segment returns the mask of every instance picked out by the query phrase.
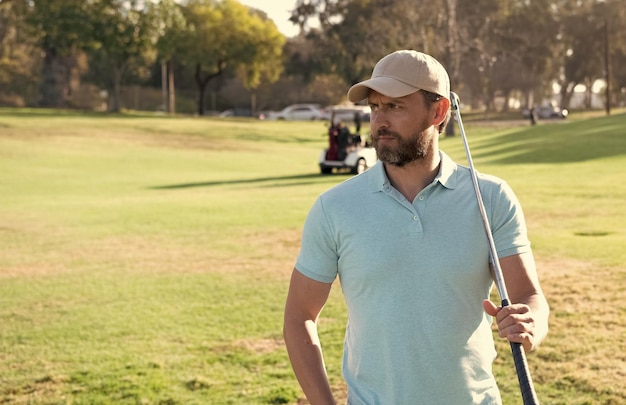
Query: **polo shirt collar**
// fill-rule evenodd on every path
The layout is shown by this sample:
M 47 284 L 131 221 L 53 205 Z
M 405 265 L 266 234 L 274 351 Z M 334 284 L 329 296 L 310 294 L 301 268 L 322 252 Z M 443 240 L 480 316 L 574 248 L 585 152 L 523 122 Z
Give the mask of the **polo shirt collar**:
M 439 151 L 441 160 L 439 172 L 435 179 L 438 182 L 448 189 L 452 189 L 456 188 L 457 182 L 457 176 L 458 166 L 444 151 Z
M 439 151 L 440 157 L 440 166 L 439 171 L 434 181 L 449 189 L 456 189 L 457 182 L 457 178 L 456 174 L 458 170 L 458 166 L 447 154 L 442 151 Z M 390 182 L 387 176 L 382 162 L 379 161 L 367 171 L 371 172 L 370 179 L 370 187 L 372 192 L 379 192 L 384 190 L 390 186 Z

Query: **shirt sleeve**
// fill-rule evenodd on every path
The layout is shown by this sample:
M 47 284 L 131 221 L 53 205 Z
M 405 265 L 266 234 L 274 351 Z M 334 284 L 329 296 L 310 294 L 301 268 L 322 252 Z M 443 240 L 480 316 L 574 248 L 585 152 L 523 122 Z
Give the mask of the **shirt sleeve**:
M 491 196 L 492 206 L 490 224 L 497 252 L 500 258 L 531 251 L 525 220 L 521 205 L 513 191 L 507 183 L 502 181 Z
M 303 228 L 301 248 L 299 255 L 296 262 L 296 269 L 304 275 L 317 281 L 327 283 L 332 283 L 336 277 L 338 272 L 338 260 L 337 247 L 331 225 L 324 210 L 322 197 L 319 197 L 314 204 L 308 214 Z

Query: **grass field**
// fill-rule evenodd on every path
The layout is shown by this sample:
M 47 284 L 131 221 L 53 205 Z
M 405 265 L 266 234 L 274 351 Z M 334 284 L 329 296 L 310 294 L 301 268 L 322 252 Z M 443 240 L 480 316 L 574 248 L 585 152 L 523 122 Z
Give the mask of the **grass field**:
M 299 248 L 301 225 L 317 194 L 346 179 L 347 175 L 319 176 L 315 160 L 326 142 L 324 124 L 133 115 L 113 116 L 42 110 L 0 110 L 0 404 L 304 404 L 281 339 L 282 313 L 289 276 Z M 530 127 L 527 123 L 465 121 L 477 170 L 501 176 L 512 185 L 524 207 L 544 289 L 552 308 L 550 336 L 529 361 L 537 392 L 543 404 L 626 404 L 626 116 L 622 110 L 609 117 L 592 116 Z M 340 398 L 343 394 L 340 367 L 345 311 L 339 289 L 334 287 L 320 326 L 330 380 Z M 494 366 L 505 404 L 521 404 L 508 344 L 497 339 L 498 358 Z M 465 162 L 461 138 L 441 138 L 440 147 L 460 162 Z

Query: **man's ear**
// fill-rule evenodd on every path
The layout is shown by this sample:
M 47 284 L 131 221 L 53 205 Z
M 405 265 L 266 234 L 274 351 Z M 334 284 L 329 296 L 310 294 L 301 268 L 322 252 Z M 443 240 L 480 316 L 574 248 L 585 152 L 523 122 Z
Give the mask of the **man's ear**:
M 441 98 L 436 105 L 436 110 L 433 123 L 436 126 L 440 125 L 444 120 L 447 116 L 447 114 L 450 108 L 450 100 L 446 98 Z

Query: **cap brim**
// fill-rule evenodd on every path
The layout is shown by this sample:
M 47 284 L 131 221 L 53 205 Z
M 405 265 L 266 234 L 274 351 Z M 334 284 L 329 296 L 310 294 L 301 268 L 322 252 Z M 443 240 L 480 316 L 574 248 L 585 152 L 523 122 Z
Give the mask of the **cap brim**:
M 403 97 L 413 93 L 420 89 L 393 78 L 381 76 L 369 79 L 362 82 L 358 83 L 350 88 L 347 94 L 348 100 L 355 103 L 363 100 L 367 98 L 370 90 L 373 90 L 387 97 Z

